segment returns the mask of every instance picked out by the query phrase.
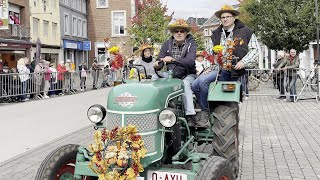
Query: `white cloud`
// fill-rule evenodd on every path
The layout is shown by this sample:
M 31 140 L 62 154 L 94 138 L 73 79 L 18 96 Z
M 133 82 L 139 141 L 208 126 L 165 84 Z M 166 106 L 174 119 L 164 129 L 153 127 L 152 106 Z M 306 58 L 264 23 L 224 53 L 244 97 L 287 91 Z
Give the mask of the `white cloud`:
M 218 10 L 225 4 L 233 5 L 238 3 L 238 1 L 237 0 L 163 0 L 161 1 L 165 3 L 167 1 L 168 13 L 166 14 L 170 14 L 174 11 L 175 12 L 174 17 L 175 19 L 180 18 L 182 18 L 186 19 L 191 16 L 195 17 L 196 16 L 200 18 L 200 17 L 209 18 Z

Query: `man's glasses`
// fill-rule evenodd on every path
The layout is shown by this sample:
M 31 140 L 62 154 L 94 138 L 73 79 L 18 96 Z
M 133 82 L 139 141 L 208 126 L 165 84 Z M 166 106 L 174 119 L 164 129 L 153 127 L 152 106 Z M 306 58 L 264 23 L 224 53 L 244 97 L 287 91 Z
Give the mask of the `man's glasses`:
M 227 20 L 233 17 L 234 16 L 227 16 L 219 18 L 222 20 L 226 19 Z
M 176 30 L 175 33 L 180 33 L 178 32 L 182 33 L 186 33 L 185 32 L 184 30 Z

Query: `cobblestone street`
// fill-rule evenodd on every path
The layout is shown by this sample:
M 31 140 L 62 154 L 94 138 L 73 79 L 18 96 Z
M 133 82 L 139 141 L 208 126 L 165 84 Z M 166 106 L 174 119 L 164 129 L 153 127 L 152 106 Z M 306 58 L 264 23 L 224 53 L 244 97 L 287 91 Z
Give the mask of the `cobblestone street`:
M 238 179 L 245 180 L 255 179 L 260 180 L 266 179 L 270 180 L 283 179 L 305 179 L 313 180 L 320 179 L 320 124 L 319 120 L 320 114 L 320 104 L 313 100 L 305 100 L 294 103 L 281 100 L 277 100 L 273 97 L 250 96 L 249 100 L 245 101 L 240 104 L 240 171 Z M 93 128 L 89 126 L 68 134 L 64 136 L 5 161 L 0 164 L 0 179 L 3 180 L 21 179 L 25 180 L 34 178 L 42 160 L 54 149 L 62 145 L 75 143 L 86 146 L 93 141 Z M 100 91 L 93 91 L 92 95 Z

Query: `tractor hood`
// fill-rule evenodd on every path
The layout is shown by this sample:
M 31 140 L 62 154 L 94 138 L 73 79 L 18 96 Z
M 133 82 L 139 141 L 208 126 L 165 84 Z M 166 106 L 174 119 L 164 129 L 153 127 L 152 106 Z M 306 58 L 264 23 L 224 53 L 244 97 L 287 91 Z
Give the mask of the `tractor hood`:
M 162 78 L 155 80 L 149 80 L 142 82 L 133 83 L 116 86 L 111 90 L 108 97 L 107 110 L 126 112 L 139 111 L 143 111 L 159 109 L 166 107 L 167 101 L 173 97 L 177 96 L 182 94 L 184 89 L 182 80 L 169 78 L 167 79 Z

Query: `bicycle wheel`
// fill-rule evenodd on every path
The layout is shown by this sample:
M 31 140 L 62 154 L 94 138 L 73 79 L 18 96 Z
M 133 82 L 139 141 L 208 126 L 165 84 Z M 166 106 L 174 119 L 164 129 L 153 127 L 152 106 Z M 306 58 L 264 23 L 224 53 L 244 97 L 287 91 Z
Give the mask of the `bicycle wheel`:
M 260 79 L 260 80 L 264 82 L 268 82 L 268 81 L 270 78 L 268 73 L 265 72 L 261 74 Z
M 248 84 L 249 88 L 249 91 L 253 91 L 257 89 L 260 83 L 255 77 L 251 76 L 249 76 L 249 86 Z
M 313 91 L 316 92 L 317 92 L 318 88 L 318 77 L 316 73 L 315 76 L 311 78 L 311 82 L 310 86 Z

